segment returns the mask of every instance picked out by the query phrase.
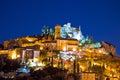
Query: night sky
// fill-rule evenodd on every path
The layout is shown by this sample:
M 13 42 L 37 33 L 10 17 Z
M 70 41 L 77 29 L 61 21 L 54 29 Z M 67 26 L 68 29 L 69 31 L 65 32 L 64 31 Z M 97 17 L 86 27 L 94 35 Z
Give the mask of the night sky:
M 117 55 L 120 55 L 120 0 L 0 0 L 0 43 L 3 43 L 4 40 L 15 39 L 15 38 L 24 36 L 31 35 L 39 34 L 41 33 L 41 29 L 43 25 L 46 25 L 53 28 L 57 24 L 63 25 L 69 22 L 73 25 L 71 26 L 81 26 L 81 29 L 84 36 L 88 36 L 86 35 L 92 36 L 96 42 L 99 41 L 106 41 L 116 46 L 117 50 Z

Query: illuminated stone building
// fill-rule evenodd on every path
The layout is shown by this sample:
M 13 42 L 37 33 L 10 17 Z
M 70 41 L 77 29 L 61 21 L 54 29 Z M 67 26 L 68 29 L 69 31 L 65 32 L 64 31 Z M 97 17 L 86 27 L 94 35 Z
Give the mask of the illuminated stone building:
M 6 55 L 8 58 L 9 59 L 15 59 L 20 58 L 20 52 L 19 48 L 15 48 L 17 49 L 4 50 L 0 50 L 0 54 L 2 55 Z
M 57 50 L 63 51 L 61 50 L 66 51 L 77 51 L 78 49 L 78 40 L 76 39 L 58 39 L 57 42 Z
M 55 28 L 55 33 L 54 38 L 55 40 L 60 38 L 60 34 L 61 36 L 60 32 L 61 26 L 60 25 L 56 25 Z
M 107 65 L 107 62 L 111 60 L 108 59 L 106 63 L 104 62 L 105 63 L 101 62 L 105 60 L 104 56 L 107 56 L 109 59 L 108 55 L 111 54 L 114 56 L 116 55 L 116 51 L 115 46 L 112 45 L 106 42 L 94 42 L 93 37 L 88 36 L 86 37 L 83 36 L 81 30 L 80 26 L 78 27 L 72 27 L 70 22 L 62 26 L 60 25 L 56 25 L 54 30 L 46 26 L 45 25 L 42 29 L 42 34 L 40 35 L 30 36 L 22 37 L 12 40 L 8 40 L 4 41 L 4 49 L 2 50 L 0 50 L 0 54 L 7 55 L 9 59 L 17 59 L 19 58 L 22 64 L 23 63 L 29 64 L 32 66 L 36 66 L 40 65 L 41 66 L 44 64 L 44 66 L 48 64 L 50 64 L 55 67 L 61 66 L 60 68 L 65 68 L 69 70 L 71 72 L 80 72 L 90 71 L 89 69 L 94 66 L 100 67 L 103 66 L 106 68 L 107 72 L 112 71 L 106 67 L 104 66 L 109 66 L 110 64 Z M 109 75 L 111 74 L 105 73 Z M 95 75 L 92 76 L 95 77 Z M 46 60 L 47 62 L 44 61 Z M 45 63 L 41 63 L 42 62 L 43 62 Z M 120 74 L 115 74 L 118 75 Z M 112 66 L 111 67 L 112 69 Z
M 8 50 L 10 49 L 15 50 L 17 48 L 22 48 L 24 50 L 28 49 L 41 50 L 41 48 L 45 49 L 48 48 L 50 50 L 67 51 L 65 52 L 73 51 L 77 51 L 81 53 L 84 52 L 84 53 L 88 51 L 90 52 L 97 53 L 102 53 L 106 54 L 111 53 L 113 55 L 115 55 L 116 51 L 114 46 L 106 43 L 107 42 L 101 42 L 101 43 L 99 42 L 95 43 L 91 37 L 87 37 L 85 38 L 82 34 L 80 27 L 73 27 L 72 28 L 71 23 L 67 23 L 62 26 L 60 25 L 56 25 L 55 27 L 55 31 L 49 28 L 46 26 L 43 27 L 42 31 L 42 35 L 39 36 L 41 37 L 32 36 L 28 36 L 19 38 L 12 40 L 8 40 L 4 41 L 4 49 L 8 49 Z M 54 33 L 52 32 L 54 31 Z
M 6 40 L 5 42 L 4 40 L 3 46 L 4 44 L 4 49 L 12 49 L 20 47 L 19 43 L 15 40 Z
M 108 53 L 109 53 L 114 56 L 116 55 L 116 50 L 115 46 L 114 46 L 111 44 L 107 42 L 102 41 L 102 45 Z
M 81 73 L 81 80 L 95 80 L 95 73 L 89 72 L 83 72 L 85 73 Z
M 4 49 L 8 49 L 8 51 L 12 49 L 12 50 L 16 50 L 16 48 L 23 48 L 19 50 L 24 50 L 28 49 L 39 50 L 39 52 L 42 48 L 42 50 L 47 49 L 50 51 L 56 51 L 54 50 L 70 52 L 75 51 L 79 52 L 79 56 L 80 55 L 84 52 L 85 54 L 85 52 L 100 53 L 106 54 L 111 53 L 112 53 L 114 56 L 116 52 L 115 47 L 104 42 L 100 43 L 99 42 L 95 43 L 94 43 L 92 38 L 91 37 L 87 37 L 85 38 L 82 34 L 80 27 L 73 27 L 72 28 L 71 23 L 67 23 L 62 26 L 60 25 L 56 25 L 55 27 L 55 31 L 51 29 L 46 26 L 43 27 L 42 31 L 42 35 L 35 37 L 37 36 L 28 36 L 19 38 L 12 40 L 8 40 L 4 41 Z M 52 32 L 54 31 L 54 33 Z

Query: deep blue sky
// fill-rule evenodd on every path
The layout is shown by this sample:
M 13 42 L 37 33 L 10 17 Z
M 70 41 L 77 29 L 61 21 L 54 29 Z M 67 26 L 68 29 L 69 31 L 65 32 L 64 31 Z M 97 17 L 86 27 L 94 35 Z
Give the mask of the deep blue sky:
M 5 40 L 13 39 L 19 37 L 29 35 L 40 34 L 41 32 L 41 27 L 44 25 L 46 25 L 50 27 L 54 27 L 56 24 L 60 24 L 62 25 L 68 22 L 72 22 L 72 26 L 77 26 L 81 25 L 81 28 L 84 36 L 88 35 L 93 36 L 95 41 L 106 41 L 116 46 L 117 50 L 117 54 L 119 54 L 120 56 L 120 0 L 0 0 L 0 41 L 1 43 Z

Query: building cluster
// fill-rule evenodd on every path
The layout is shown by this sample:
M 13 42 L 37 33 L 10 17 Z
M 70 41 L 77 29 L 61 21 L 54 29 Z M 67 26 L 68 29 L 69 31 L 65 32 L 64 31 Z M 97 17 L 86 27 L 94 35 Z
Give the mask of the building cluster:
M 94 66 L 94 64 L 102 65 L 100 62 L 96 63 L 98 62 L 95 63 L 95 61 L 98 61 L 97 56 L 99 59 L 103 58 L 103 55 L 107 55 L 116 56 L 116 47 L 109 43 L 104 41 L 100 42 L 94 42 L 93 37 L 90 36 L 84 37 L 82 34 L 80 27 L 72 27 L 70 22 L 66 24 L 62 26 L 60 25 L 56 25 L 54 29 L 52 29 L 47 26 L 43 26 L 42 30 L 42 34 L 38 35 L 21 37 L 16 39 L 4 41 L 3 46 L 1 44 L 0 49 L 0 55 L 8 56 L 6 57 L 9 59 L 15 59 L 19 61 L 20 61 L 21 64 L 28 64 L 33 67 L 36 66 L 42 66 L 51 65 L 55 67 L 65 68 L 69 70 L 69 72 L 77 72 L 84 71 L 82 72 L 89 71 L 89 66 Z M 82 60 L 83 58 L 86 62 L 84 62 Z M 103 65 L 105 65 L 106 64 L 102 64 Z

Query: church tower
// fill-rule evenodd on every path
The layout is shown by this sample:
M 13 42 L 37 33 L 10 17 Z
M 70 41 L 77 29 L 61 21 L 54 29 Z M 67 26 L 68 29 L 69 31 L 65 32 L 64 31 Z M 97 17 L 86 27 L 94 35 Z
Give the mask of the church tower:
M 55 34 L 54 39 L 57 40 L 55 39 L 60 38 L 60 30 L 61 26 L 60 25 L 56 25 L 55 28 Z

